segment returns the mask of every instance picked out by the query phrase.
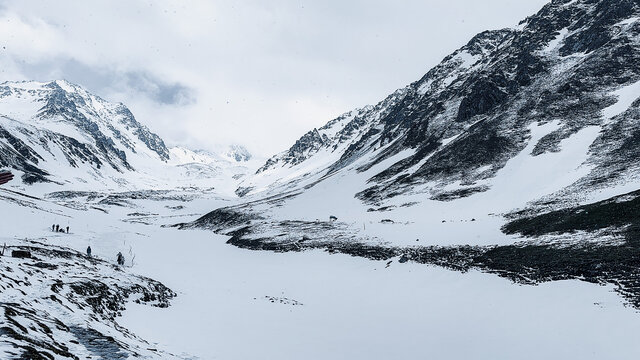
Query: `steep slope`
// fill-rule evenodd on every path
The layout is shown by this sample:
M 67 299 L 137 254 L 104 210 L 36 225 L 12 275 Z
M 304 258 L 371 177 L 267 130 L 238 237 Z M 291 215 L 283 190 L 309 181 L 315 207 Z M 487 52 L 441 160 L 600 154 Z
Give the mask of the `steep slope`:
M 170 151 L 162 139 L 136 120 L 126 105 L 110 103 L 80 87 L 62 80 L 44 83 L 31 81 L 23 82 L 6 82 L 0 85 L 0 166 L 13 168 L 20 176 L 23 184 L 38 184 L 38 188 L 44 191 L 68 190 L 69 185 L 75 190 L 117 191 L 156 188 L 168 189 L 183 186 L 195 186 L 209 188 L 221 186 L 235 187 L 239 178 L 257 167 L 248 161 L 251 157 L 247 150 L 239 146 L 224 148 L 224 155 L 212 157 L 206 154 L 202 157 L 189 159 L 189 154 L 196 154 L 184 147 L 179 151 Z M 233 189 L 224 189 L 225 192 L 233 193 Z
M 617 184 L 636 173 L 639 165 L 633 145 L 638 107 L 637 103 L 640 55 L 638 48 L 638 34 L 640 30 L 638 3 L 630 0 L 602 1 L 584 1 L 556 0 L 547 5 L 537 14 L 523 21 L 518 28 L 484 32 L 476 36 L 465 46 L 451 54 L 419 80 L 396 92 L 375 106 L 350 112 L 305 135 L 288 150 L 271 158 L 253 178 L 242 185 L 241 193 L 255 193 L 269 188 L 281 191 L 278 186 L 285 183 L 291 189 L 291 181 L 309 184 L 357 162 L 357 172 L 363 172 L 388 159 L 395 160 L 368 177 L 368 184 L 358 192 L 358 198 L 367 203 L 380 205 L 391 198 L 414 190 L 424 194 L 424 198 L 450 200 L 491 189 L 491 181 L 508 162 L 527 148 L 532 157 L 563 153 L 563 142 L 582 142 L 588 147 L 585 154 L 575 154 L 566 171 L 571 171 L 582 164 L 594 168 L 580 176 L 579 185 L 562 194 L 562 198 L 570 198 Z M 533 145 L 535 124 L 553 124 Z M 572 179 L 555 187 L 558 191 L 579 179 Z
M 169 152 L 162 139 L 136 120 L 127 107 L 122 104 L 113 104 L 89 93 L 81 87 L 60 80 L 46 83 L 30 82 L 6 82 L 0 85 L 0 133 L 2 137 L 0 164 L 23 172 L 23 180 L 27 183 L 66 180 L 67 173 L 66 168 L 78 168 L 84 170 L 73 173 L 80 174 L 87 172 L 95 177 L 102 178 L 135 170 L 137 164 L 149 161 L 168 161 Z
M 181 228 L 203 228 L 231 236 L 229 243 L 245 248 L 290 251 L 319 248 L 368 258 L 429 263 L 462 270 L 477 268 L 519 281 L 534 282 L 575 278 L 596 282 L 612 282 L 637 306 L 640 302 L 640 276 L 635 255 L 639 250 L 633 217 L 611 217 L 611 208 L 632 211 L 640 184 L 640 166 L 637 142 L 640 126 L 640 3 L 629 0 L 554 0 L 514 28 L 480 33 L 415 82 L 397 91 L 376 105 L 352 111 L 303 136 L 290 149 L 271 158 L 256 174 L 242 183 L 237 193 L 246 197 L 243 203 L 215 210 Z M 531 230 L 555 217 L 563 224 Z

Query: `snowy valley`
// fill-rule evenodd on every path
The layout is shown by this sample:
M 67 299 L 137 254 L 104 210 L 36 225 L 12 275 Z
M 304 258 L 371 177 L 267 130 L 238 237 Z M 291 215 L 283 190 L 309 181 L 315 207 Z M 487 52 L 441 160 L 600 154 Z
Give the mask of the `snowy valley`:
M 3 223 L 0 287 L 0 357 L 44 359 L 91 358 L 267 359 L 442 358 L 519 358 L 637 359 L 640 349 L 634 335 L 640 330 L 640 205 L 640 4 L 635 1 L 554 0 L 514 28 L 482 32 L 423 76 L 374 105 L 350 111 L 309 132 L 284 151 L 263 162 L 238 145 L 208 151 L 166 146 L 161 138 L 137 120 L 124 104 L 112 104 L 67 81 L 0 83 L 0 164 L 17 177 L 0 188 Z M 53 232 L 52 224 L 70 228 L 69 232 Z M 124 253 L 124 266 L 116 265 L 116 253 Z M 30 253 L 27 258 L 11 257 L 13 251 Z

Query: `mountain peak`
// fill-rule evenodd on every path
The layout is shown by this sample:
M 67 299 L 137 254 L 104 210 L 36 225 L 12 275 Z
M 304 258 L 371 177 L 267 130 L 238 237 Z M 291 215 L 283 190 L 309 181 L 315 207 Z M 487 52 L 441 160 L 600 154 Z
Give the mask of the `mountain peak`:
M 243 146 L 238 144 L 234 144 L 229 146 L 229 148 L 226 153 L 227 156 L 233 159 L 237 162 L 246 162 L 252 159 L 253 158 L 251 153 Z
M 293 183 L 303 183 L 300 178 L 319 179 L 354 164 L 350 169 L 358 172 L 379 169 L 367 178 L 368 188 L 357 194 L 360 199 L 370 203 L 385 201 L 417 188 L 432 198 L 450 199 L 452 195 L 442 195 L 445 188 L 458 184 L 461 197 L 490 189 L 479 185 L 493 178 L 513 158 L 527 147 L 536 124 L 555 124 L 556 128 L 533 145 L 532 156 L 559 152 L 563 144 L 576 134 L 590 133 L 592 127 L 599 127 L 602 133 L 597 139 L 585 138 L 591 146 L 583 160 L 598 168 L 580 181 L 603 183 L 602 174 L 613 174 L 606 181 L 611 182 L 640 165 L 630 154 L 638 154 L 620 128 L 633 133 L 640 130 L 632 120 L 623 118 L 624 112 L 634 110 L 636 94 L 628 94 L 640 79 L 640 53 L 636 48 L 640 33 L 640 3 L 630 0 L 599 1 L 589 0 L 554 0 L 522 22 L 517 28 L 485 31 L 473 37 L 467 44 L 446 57 L 419 80 L 395 92 L 374 106 L 356 110 L 330 121 L 323 127 L 309 131 L 286 151 L 269 159 L 253 178 L 242 184 L 246 188 L 265 189 L 267 183 L 278 187 L 284 178 Z M 617 102 L 616 93 L 626 94 L 622 113 L 606 119 L 600 114 Z
M 56 157 L 63 153 L 65 158 L 56 160 L 66 162 L 73 167 L 86 166 L 102 170 L 104 164 L 118 172 L 135 170 L 130 158 L 143 154 L 165 161 L 169 159 L 169 153 L 162 139 L 138 122 L 126 106 L 109 102 L 91 93 L 82 87 L 64 80 L 55 80 L 47 82 L 29 81 L 5 82 L 0 85 L 0 113 L 2 120 L 0 127 L 13 137 L 9 145 L 3 145 L 6 152 L 16 151 L 22 156 L 14 159 L 14 168 L 29 173 L 34 173 L 33 169 L 38 165 L 33 159 L 43 159 L 50 155 Z M 36 149 L 42 146 L 48 155 L 44 155 Z M 51 147 L 60 149 L 58 155 Z M 41 175 L 36 179 L 45 180 Z M 26 137 L 18 134 L 29 134 Z M 19 145 L 21 150 L 15 149 Z

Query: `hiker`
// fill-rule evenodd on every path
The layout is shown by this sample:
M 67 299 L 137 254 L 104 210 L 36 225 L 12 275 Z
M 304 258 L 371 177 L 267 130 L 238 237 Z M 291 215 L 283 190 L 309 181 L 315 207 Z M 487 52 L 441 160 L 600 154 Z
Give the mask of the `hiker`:
M 88 246 L 86 252 L 87 252 L 87 256 L 90 257 L 91 257 L 91 255 L 92 251 L 90 246 Z
M 57 223 L 55 226 L 55 232 L 59 232 L 59 226 Z
M 66 232 L 68 235 L 69 231 L 69 226 L 67 226 L 66 228 Z
M 52 232 L 55 232 L 55 224 L 53 224 L 52 227 Z
M 10 171 L 0 170 L 0 185 L 4 184 L 12 180 L 14 176 Z
M 123 256 L 121 252 L 118 252 L 117 257 L 117 261 L 118 265 L 123 266 L 125 262 L 124 256 Z

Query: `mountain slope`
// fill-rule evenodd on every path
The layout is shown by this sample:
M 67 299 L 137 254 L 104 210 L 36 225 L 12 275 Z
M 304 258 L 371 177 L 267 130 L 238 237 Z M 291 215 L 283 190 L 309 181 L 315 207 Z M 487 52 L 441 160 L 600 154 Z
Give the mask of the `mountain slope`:
M 322 249 L 375 259 L 434 264 L 460 270 L 479 269 L 520 281 L 534 282 L 576 278 L 588 281 L 615 283 L 634 305 L 640 304 L 640 273 L 637 269 L 635 220 L 626 217 L 611 219 L 610 209 L 633 209 L 640 184 L 640 158 L 637 147 L 640 124 L 640 3 L 628 0 L 554 0 L 514 28 L 480 33 L 417 81 L 393 93 L 377 105 L 354 110 L 303 136 L 288 150 L 271 158 L 256 174 L 243 182 L 236 192 L 245 196 L 243 203 L 214 210 L 181 228 L 205 228 L 231 237 L 229 243 L 245 248 L 284 251 Z M 563 224 L 540 231 L 530 229 L 556 216 Z M 626 205 L 618 207 L 605 205 L 622 202 Z
M 57 191 L 62 186 L 71 186 L 75 190 L 130 190 L 156 188 L 168 189 L 181 186 L 218 187 L 235 187 L 238 179 L 249 172 L 253 163 L 247 162 L 251 157 L 247 150 L 239 146 L 225 148 L 222 155 L 213 157 L 206 154 L 197 159 L 186 154 L 196 154 L 188 149 L 169 149 L 161 138 L 136 120 L 132 113 L 125 105 L 108 102 L 80 87 L 62 80 L 43 83 L 31 81 L 23 82 L 6 82 L 0 85 L 0 166 L 13 168 L 20 175 L 24 184 L 44 183 L 38 187 L 51 191 Z M 220 190 L 232 194 L 234 189 Z
M 136 120 L 127 107 L 122 104 L 113 104 L 87 92 L 82 88 L 64 81 L 53 81 L 48 83 L 28 82 L 6 82 L 0 85 L 0 133 L 2 137 L 0 160 L 3 166 L 9 166 L 23 172 L 23 180 L 27 183 L 42 181 L 59 181 L 65 178 L 64 167 L 81 168 L 97 178 L 135 170 L 135 164 L 150 160 L 165 161 L 169 159 L 169 152 L 162 139 Z
M 553 1 L 536 14 L 523 21 L 518 28 L 484 32 L 476 36 L 465 46 L 451 54 L 419 80 L 396 92 L 375 106 L 350 112 L 305 135 L 288 150 L 271 158 L 252 179 L 243 184 L 242 192 L 256 192 L 294 181 L 309 184 L 358 161 L 357 172 L 363 172 L 388 159 L 395 161 L 369 176 L 367 186 L 358 191 L 358 198 L 367 203 L 380 205 L 388 199 L 415 190 L 432 199 L 449 199 L 485 191 L 492 187 L 489 183 L 508 162 L 530 145 L 534 124 L 555 124 L 533 146 L 529 153 L 534 157 L 562 152 L 562 142 L 583 140 L 589 142 L 587 158 L 577 153 L 574 160 L 594 168 L 578 182 L 587 185 L 569 191 L 561 197 L 574 197 L 588 188 L 593 191 L 612 186 L 636 173 L 639 165 L 633 144 L 638 107 L 634 101 L 638 92 L 640 54 L 638 48 L 638 3 L 628 0 L 604 1 L 567 1 Z

